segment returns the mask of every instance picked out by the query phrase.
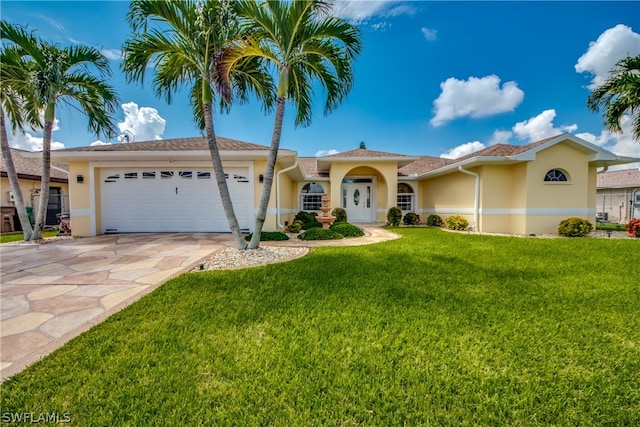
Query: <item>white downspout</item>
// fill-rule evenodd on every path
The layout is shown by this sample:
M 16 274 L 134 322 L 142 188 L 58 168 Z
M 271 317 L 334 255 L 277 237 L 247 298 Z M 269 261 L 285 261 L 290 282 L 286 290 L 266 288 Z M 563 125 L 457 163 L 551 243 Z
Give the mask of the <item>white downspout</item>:
M 280 221 L 280 176 L 282 173 L 290 171 L 298 166 L 298 161 L 296 160 L 294 164 L 291 166 L 281 170 L 276 174 L 276 218 L 277 224 L 279 228 L 284 228 L 284 225 Z
M 464 166 L 459 166 L 459 171 L 466 174 L 471 175 L 475 177 L 475 181 L 474 204 L 474 222 L 473 227 L 474 231 L 481 231 L 478 229 L 479 219 L 479 182 L 480 176 L 478 173 L 467 170 L 462 167 Z

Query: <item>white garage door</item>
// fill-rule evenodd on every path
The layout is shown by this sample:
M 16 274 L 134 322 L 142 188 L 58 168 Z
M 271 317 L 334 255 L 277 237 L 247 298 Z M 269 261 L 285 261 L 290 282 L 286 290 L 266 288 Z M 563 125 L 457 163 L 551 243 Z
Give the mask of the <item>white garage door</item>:
M 101 204 L 102 232 L 230 232 L 229 225 L 222 206 L 213 169 L 184 167 L 186 168 L 149 168 L 105 169 L 101 170 Z M 235 212 L 241 228 L 249 230 L 253 197 L 248 168 L 227 168 L 225 173 Z

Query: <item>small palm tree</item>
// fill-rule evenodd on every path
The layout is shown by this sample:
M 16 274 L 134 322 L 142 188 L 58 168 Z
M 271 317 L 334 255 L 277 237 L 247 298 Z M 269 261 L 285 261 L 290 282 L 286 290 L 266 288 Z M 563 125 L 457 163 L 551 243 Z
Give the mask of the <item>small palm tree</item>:
M 286 102 L 291 101 L 296 109 L 295 126 L 311 124 L 311 106 L 315 80 L 326 90 L 325 115 L 339 106 L 351 89 L 353 82 L 352 62 L 361 50 L 360 31 L 345 20 L 331 16 L 331 3 L 322 0 L 268 1 L 241 0 L 236 2 L 237 13 L 243 18 L 246 26 L 246 36 L 238 40 L 234 48 L 227 51 L 219 74 L 226 79 L 236 63 L 252 58 L 260 60 L 274 72 L 278 83 L 276 97 L 276 113 L 268 160 L 253 235 L 249 245 L 251 249 L 259 247 L 261 231 L 265 220 L 273 182 L 274 172 L 282 131 L 282 126 Z
M 640 142 L 640 55 L 633 57 L 628 57 L 619 61 L 611 72 L 611 76 L 607 81 L 592 92 L 587 101 L 588 108 L 597 113 L 602 106 L 605 110 L 604 117 L 605 126 L 612 132 L 617 133 L 622 133 L 620 121 L 622 117 L 626 112 L 630 113 L 633 120 L 633 138 Z
M 42 169 L 40 199 L 31 241 L 42 239 L 42 232 L 45 224 L 49 193 L 51 158 L 50 158 L 52 134 L 58 102 L 77 106 L 89 119 L 89 130 L 97 135 L 103 134 L 107 139 L 117 136 L 117 130 L 112 118 L 120 103 L 115 91 L 104 79 L 112 74 L 108 59 L 95 48 L 82 45 L 75 45 L 63 48 L 40 41 L 36 46 L 21 46 L 25 53 L 24 58 L 29 67 L 28 93 L 23 94 L 25 99 L 34 99 L 34 107 L 42 107 L 44 111 L 44 122 L 42 160 Z M 90 66 L 98 71 L 98 77 L 93 76 L 89 71 Z
M 33 106 L 33 101 L 29 104 L 20 96 L 20 92 L 28 94 L 30 90 L 25 90 L 25 85 L 29 82 L 28 66 L 23 59 L 23 52 L 19 46 L 24 45 L 36 46 L 38 42 L 35 36 L 19 26 L 13 25 L 3 20 L 0 24 L 0 38 L 8 44 L 3 43 L 0 57 L 0 144 L 15 205 L 23 232 L 24 240 L 29 240 L 34 232 L 27 213 L 8 141 L 8 135 L 5 120 L 5 110 L 14 131 L 22 131 L 26 123 L 33 129 L 42 128 L 41 121 L 37 109 L 33 108 L 24 108 L 28 105 Z
M 222 204 L 238 249 L 245 249 L 246 245 L 235 214 L 223 169 L 214 129 L 213 110 L 214 97 L 217 93 L 220 107 L 224 110 L 230 108 L 231 101 L 245 102 L 250 92 L 261 94 L 267 110 L 270 106 L 270 98 L 267 94 L 274 89 L 271 80 L 259 67 L 258 61 L 250 59 L 238 62 L 229 73 L 228 80 L 222 81 L 217 74 L 218 64 L 225 51 L 233 41 L 243 36 L 235 16 L 231 0 L 176 1 L 172 0 L 133 0 L 130 5 L 127 17 L 133 32 L 132 37 L 124 44 L 125 59 L 123 63 L 123 70 L 130 81 L 143 81 L 150 64 L 154 71 L 153 86 L 157 95 L 165 97 L 167 102 L 171 103 L 174 93 L 184 85 L 190 85 L 190 101 L 193 108 L 195 121 L 200 130 L 204 130 L 207 139 Z

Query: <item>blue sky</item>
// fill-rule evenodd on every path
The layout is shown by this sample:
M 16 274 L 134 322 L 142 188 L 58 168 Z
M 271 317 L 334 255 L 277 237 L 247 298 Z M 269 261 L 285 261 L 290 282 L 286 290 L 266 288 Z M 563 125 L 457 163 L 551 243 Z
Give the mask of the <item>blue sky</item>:
M 407 154 L 457 157 L 496 143 L 523 144 L 567 131 L 622 155 L 640 157 L 640 144 L 632 142 L 629 131 L 622 135 L 612 135 L 603 129 L 601 116 L 588 111 L 584 105 L 592 87 L 605 79 L 611 67 L 624 56 L 640 54 L 640 1 L 527 2 L 337 1 L 334 12 L 356 24 L 362 30 L 363 50 L 355 64 L 355 84 L 347 100 L 329 116 L 323 116 L 324 93 L 316 92 L 313 123 L 307 128 L 294 128 L 292 106 L 286 110 L 281 147 L 296 150 L 300 156 L 322 155 L 357 148 L 362 140 L 369 149 Z M 175 97 L 172 106 L 154 96 L 150 85 L 127 84 L 120 71 L 120 48 L 130 33 L 125 18 L 128 1 L 44 2 L 2 0 L 2 18 L 16 24 L 27 25 L 45 39 L 61 45 L 80 43 L 100 48 L 110 58 L 114 74 L 111 81 L 120 95 L 123 107 L 116 118 L 120 128 L 132 132 L 137 140 L 198 136 L 186 92 Z M 273 126 L 273 115 L 266 116 L 255 101 L 243 106 L 235 106 L 231 113 L 215 116 L 216 134 L 268 146 Z M 73 109 L 63 108 L 58 113 L 58 128 L 54 133 L 55 148 L 87 146 L 99 139 L 87 132 L 87 121 Z M 31 150 L 42 146 L 39 133 L 12 136 L 12 145 Z

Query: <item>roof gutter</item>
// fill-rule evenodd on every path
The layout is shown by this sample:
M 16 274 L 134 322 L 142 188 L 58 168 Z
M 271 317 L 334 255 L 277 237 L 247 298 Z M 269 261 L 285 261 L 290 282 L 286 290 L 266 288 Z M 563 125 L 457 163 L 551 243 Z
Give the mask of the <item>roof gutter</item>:
M 295 163 L 291 166 L 281 170 L 277 172 L 276 177 L 276 216 L 277 226 L 280 228 L 284 228 L 284 224 L 281 224 L 280 215 L 281 215 L 280 208 L 280 176 L 282 173 L 290 171 L 298 166 L 298 161 L 297 157 Z
M 481 231 L 478 229 L 479 219 L 479 184 L 480 176 L 478 173 L 467 170 L 462 166 L 459 166 L 458 169 L 461 172 L 475 177 L 474 203 L 474 220 L 473 227 L 474 231 Z

